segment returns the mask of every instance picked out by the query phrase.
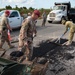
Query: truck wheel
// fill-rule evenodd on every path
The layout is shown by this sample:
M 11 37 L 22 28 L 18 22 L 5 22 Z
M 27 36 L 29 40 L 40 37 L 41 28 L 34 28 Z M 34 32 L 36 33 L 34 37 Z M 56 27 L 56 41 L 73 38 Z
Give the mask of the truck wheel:
M 65 20 L 65 18 L 63 16 L 61 19 L 61 24 L 63 24 L 63 20 Z
M 52 23 L 52 21 L 48 21 L 48 23 Z

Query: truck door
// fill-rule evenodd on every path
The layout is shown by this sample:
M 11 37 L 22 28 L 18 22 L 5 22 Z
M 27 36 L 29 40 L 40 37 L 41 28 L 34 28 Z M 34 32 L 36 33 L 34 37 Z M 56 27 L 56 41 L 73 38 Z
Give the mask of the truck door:
M 64 16 L 67 16 L 67 7 L 65 6 L 63 6 L 63 12 Z
M 20 17 L 18 12 L 17 11 L 13 11 L 10 15 L 8 19 L 9 19 L 9 23 L 12 28 L 15 28 L 20 26 L 21 24 L 21 17 Z

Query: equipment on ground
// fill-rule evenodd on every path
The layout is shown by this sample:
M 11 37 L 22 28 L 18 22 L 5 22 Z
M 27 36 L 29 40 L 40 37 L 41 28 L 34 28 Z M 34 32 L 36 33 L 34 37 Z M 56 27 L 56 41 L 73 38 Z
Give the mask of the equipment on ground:
M 63 33 L 56 41 L 55 43 L 59 43 L 60 45 L 60 41 L 61 39 L 64 35 Z

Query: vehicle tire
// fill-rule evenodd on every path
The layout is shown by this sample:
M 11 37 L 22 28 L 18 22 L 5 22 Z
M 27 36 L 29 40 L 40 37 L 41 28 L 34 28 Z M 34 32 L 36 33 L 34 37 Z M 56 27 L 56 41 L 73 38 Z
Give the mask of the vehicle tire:
M 64 19 L 65 20 L 66 20 L 65 17 L 62 17 L 61 20 L 61 24 L 64 24 L 62 23 Z
M 48 21 L 48 23 L 52 23 L 52 21 Z

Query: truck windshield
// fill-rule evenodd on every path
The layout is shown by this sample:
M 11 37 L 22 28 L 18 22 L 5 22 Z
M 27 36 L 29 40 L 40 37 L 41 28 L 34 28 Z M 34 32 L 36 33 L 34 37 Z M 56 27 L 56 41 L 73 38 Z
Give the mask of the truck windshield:
M 64 6 L 55 6 L 54 5 L 53 10 L 63 10 L 64 8 Z

